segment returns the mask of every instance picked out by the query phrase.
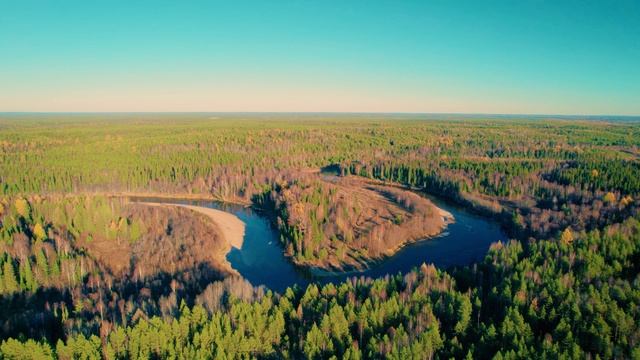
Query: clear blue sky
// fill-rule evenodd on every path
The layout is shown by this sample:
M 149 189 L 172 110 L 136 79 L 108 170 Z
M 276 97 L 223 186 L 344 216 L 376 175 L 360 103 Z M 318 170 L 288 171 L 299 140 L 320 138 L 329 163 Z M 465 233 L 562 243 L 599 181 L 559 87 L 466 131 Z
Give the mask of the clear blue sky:
M 573 114 L 640 114 L 640 1 L 387 1 L 135 1 L 0 0 L 0 111 L 288 111 L 457 112 Z

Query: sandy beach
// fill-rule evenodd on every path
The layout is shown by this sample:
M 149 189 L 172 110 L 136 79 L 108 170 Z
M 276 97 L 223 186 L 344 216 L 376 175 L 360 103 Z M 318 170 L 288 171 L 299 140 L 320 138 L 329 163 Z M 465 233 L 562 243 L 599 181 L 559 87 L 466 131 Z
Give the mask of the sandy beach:
M 178 204 L 155 203 L 147 202 L 139 202 L 139 204 L 144 204 L 152 206 L 174 206 L 186 208 L 205 215 L 211 219 L 219 228 L 222 233 L 223 238 L 234 248 L 241 249 L 243 242 L 245 228 L 245 224 L 240 219 L 234 215 L 220 210 L 197 206 Z

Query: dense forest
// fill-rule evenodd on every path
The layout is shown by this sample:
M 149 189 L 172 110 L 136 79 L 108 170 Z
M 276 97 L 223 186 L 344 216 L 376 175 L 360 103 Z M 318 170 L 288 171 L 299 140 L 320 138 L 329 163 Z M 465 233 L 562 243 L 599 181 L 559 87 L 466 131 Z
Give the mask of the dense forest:
M 89 358 L 216 358 L 289 357 L 324 358 L 332 356 L 349 359 L 370 358 L 533 358 L 584 358 L 591 354 L 606 358 L 638 357 L 640 302 L 638 265 L 640 222 L 632 218 L 621 224 L 586 233 L 567 233 L 556 239 L 542 240 L 525 245 L 515 241 L 506 244 L 498 243 L 491 248 L 484 261 L 471 267 L 455 270 L 451 276 L 427 264 L 411 273 L 373 280 L 362 278 L 321 287 L 311 285 L 305 289 L 290 288 L 283 294 L 256 292 L 237 286 L 219 286 L 215 289 L 207 288 L 191 308 L 184 301 L 173 313 L 149 318 L 143 317 L 129 326 L 117 325 L 100 338 L 97 334 L 79 332 L 57 342 L 7 340 L 0 345 L 0 351 L 8 358 L 28 353 L 46 358 L 55 353 L 62 358 L 82 356 Z
M 204 115 L 0 115 L 0 358 L 404 358 L 640 358 L 640 127 L 637 123 L 542 119 L 423 119 L 418 116 L 226 115 L 214 120 Z M 427 264 L 411 272 L 374 279 L 356 277 L 341 283 L 290 288 L 280 294 L 250 284 L 233 271 L 222 255 L 229 245 L 220 240 L 215 224 L 186 209 L 142 206 L 118 196 L 163 194 L 209 198 L 244 203 L 266 211 L 281 234 L 282 250 L 295 264 L 342 269 L 384 256 L 388 250 L 441 230 L 443 220 L 421 193 L 442 197 L 495 219 L 515 240 L 493 244 L 482 262 L 442 270 Z

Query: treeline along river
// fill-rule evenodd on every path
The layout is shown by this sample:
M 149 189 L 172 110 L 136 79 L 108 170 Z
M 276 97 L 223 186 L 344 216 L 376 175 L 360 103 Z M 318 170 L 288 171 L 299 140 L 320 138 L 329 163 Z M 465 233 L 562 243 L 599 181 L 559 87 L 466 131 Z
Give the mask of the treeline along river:
M 491 243 L 508 239 L 498 224 L 489 219 L 472 213 L 462 208 L 431 197 L 435 205 L 451 213 L 455 220 L 437 237 L 409 244 L 395 254 L 363 271 L 330 273 L 318 272 L 297 268 L 284 256 L 282 247 L 279 243 L 279 235 L 265 215 L 251 208 L 240 205 L 213 201 L 159 198 L 140 198 L 136 201 L 144 201 L 194 205 L 222 210 L 234 214 L 245 223 L 244 241 L 241 249 L 232 248 L 227 257 L 233 268 L 255 286 L 263 285 L 275 291 L 281 292 L 294 284 L 304 287 L 311 282 L 324 283 L 332 282 L 336 283 L 354 276 L 381 277 L 390 274 L 404 273 L 425 263 L 444 268 L 455 265 L 466 265 L 483 257 L 486 253 Z

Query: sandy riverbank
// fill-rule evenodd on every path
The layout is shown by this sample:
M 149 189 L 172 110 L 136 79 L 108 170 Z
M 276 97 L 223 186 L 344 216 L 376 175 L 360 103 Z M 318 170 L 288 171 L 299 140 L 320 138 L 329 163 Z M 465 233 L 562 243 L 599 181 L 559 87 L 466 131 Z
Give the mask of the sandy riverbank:
M 245 224 L 239 218 L 232 214 L 220 210 L 197 206 L 178 204 L 157 203 L 147 202 L 138 202 L 138 204 L 144 204 L 152 206 L 167 206 L 182 207 L 202 214 L 210 218 L 218 227 L 222 233 L 223 238 L 233 247 L 241 250 L 242 247 L 245 229 Z
M 455 222 L 455 219 L 452 213 L 450 213 L 450 212 L 438 207 L 434 204 L 434 205 L 437 209 L 439 214 L 442 218 L 446 226 L 447 225 Z

